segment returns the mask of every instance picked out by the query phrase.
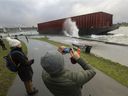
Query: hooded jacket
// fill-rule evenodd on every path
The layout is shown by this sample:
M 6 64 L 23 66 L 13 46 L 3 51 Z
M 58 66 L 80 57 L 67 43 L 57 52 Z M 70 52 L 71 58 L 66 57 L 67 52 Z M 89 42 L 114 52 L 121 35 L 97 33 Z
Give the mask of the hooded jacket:
M 48 89 L 52 92 L 54 96 L 81 96 L 81 92 L 82 86 L 86 83 L 91 79 L 93 78 L 96 73 L 92 68 L 92 67 L 85 63 L 87 62 L 83 61 L 83 59 L 79 58 L 77 61 L 77 62 L 83 69 L 84 70 L 80 70 L 76 72 L 70 70 L 66 70 L 64 69 L 60 71 L 55 74 L 49 74 L 46 69 L 46 65 L 44 69 L 47 71 L 43 71 L 42 76 L 42 78 L 44 82 Z M 60 60 L 58 57 L 58 61 Z M 42 61 L 42 62 L 43 63 L 45 61 Z M 45 59 L 40 59 L 43 60 L 44 60 Z M 42 66 L 44 67 L 43 64 Z
M 30 65 L 28 59 L 26 56 L 23 52 L 21 48 L 16 47 L 12 47 L 11 50 L 11 52 L 14 54 L 10 55 L 12 56 L 12 60 L 16 63 L 15 64 L 19 65 L 18 70 L 18 74 L 21 80 L 24 81 L 32 80 L 33 71 L 31 67 L 31 63 Z M 14 51 L 15 53 L 13 53 Z M 20 52 L 17 52 L 18 51 Z
M 27 57 L 23 52 L 21 47 L 17 47 L 22 44 L 21 43 L 20 41 L 16 39 L 12 39 L 9 37 L 6 38 L 6 39 L 9 43 L 9 44 L 11 47 L 11 51 L 10 51 L 13 62 L 18 66 L 18 74 L 21 80 L 23 81 L 27 81 L 32 80 L 33 72 L 32 67 L 31 69 L 31 65 Z

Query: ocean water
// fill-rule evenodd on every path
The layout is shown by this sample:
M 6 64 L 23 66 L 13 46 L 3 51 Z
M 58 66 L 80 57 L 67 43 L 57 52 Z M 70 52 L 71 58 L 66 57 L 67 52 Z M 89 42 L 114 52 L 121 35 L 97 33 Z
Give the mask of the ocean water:
M 29 31 L 25 31 L 17 32 L 12 32 L 8 33 L 10 32 L 6 33 L 8 32 L 4 33 L 0 33 L 1 36 L 8 36 L 9 33 L 10 37 L 12 35 L 38 35 L 39 33 L 37 31 L 33 30 Z
M 114 34 L 112 35 L 92 35 L 84 38 L 90 38 L 96 40 L 105 41 L 119 43 L 124 44 L 128 44 L 128 27 L 119 27 L 119 28 L 108 33 Z
M 96 40 L 105 41 L 119 43 L 124 44 L 128 44 L 128 27 L 119 27 L 119 28 L 113 31 L 109 32 L 110 33 L 114 35 L 93 35 L 82 37 L 83 38 L 87 38 Z M 30 31 L 24 32 L 25 31 L 13 33 L 8 33 L 11 35 L 24 35 L 22 34 L 27 35 L 39 35 L 37 31 L 33 30 L 34 31 Z M 0 35 L 5 36 L 7 36 L 7 33 L 0 33 Z M 57 37 L 59 36 L 54 36 Z M 69 36 L 68 38 L 70 38 Z

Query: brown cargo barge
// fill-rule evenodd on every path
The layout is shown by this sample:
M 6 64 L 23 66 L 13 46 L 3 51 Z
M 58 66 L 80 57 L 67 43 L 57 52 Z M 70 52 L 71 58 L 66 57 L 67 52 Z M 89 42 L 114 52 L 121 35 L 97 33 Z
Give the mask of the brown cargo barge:
M 75 21 L 77 26 L 79 30 L 79 35 L 83 35 L 98 34 L 98 35 L 101 34 L 107 34 L 107 32 L 112 30 L 116 28 L 112 26 L 113 24 L 113 15 L 108 13 L 102 12 L 95 12 L 97 13 L 93 13 L 77 16 L 71 17 L 67 17 L 72 19 L 72 21 Z M 64 19 L 60 19 L 47 22 L 41 23 L 38 24 L 38 32 L 41 34 L 52 34 L 59 35 L 63 34 L 62 29 L 63 31 L 63 27 L 64 21 L 68 18 L 62 18 Z

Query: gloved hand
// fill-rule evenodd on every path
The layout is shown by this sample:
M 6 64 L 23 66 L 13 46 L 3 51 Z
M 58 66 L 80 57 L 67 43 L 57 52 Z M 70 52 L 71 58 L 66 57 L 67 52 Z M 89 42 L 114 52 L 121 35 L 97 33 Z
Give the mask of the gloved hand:
M 32 65 L 34 63 L 34 59 L 30 59 L 32 60 L 29 60 L 29 64 Z
M 75 59 L 72 57 L 70 57 L 70 60 L 72 64 L 76 64 L 77 63 Z
M 74 63 L 75 65 L 76 61 L 80 58 L 80 55 L 77 53 L 79 52 L 77 52 L 72 49 L 71 53 L 70 51 L 71 58 L 70 59 L 73 65 Z

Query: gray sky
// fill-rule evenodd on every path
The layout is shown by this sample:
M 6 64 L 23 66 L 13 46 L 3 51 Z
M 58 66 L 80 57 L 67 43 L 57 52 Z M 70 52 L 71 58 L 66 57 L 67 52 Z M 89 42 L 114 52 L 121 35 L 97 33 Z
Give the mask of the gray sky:
M 0 27 L 6 27 L 25 26 L 37 26 L 37 23 L 45 22 L 48 21 L 62 18 L 67 17 L 90 13 L 95 12 L 101 11 L 111 13 L 109 14 L 113 14 L 113 21 L 114 23 L 121 22 L 128 22 L 128 11 L 127 13 L 128 7 L 128 0 L 0 0 Z

